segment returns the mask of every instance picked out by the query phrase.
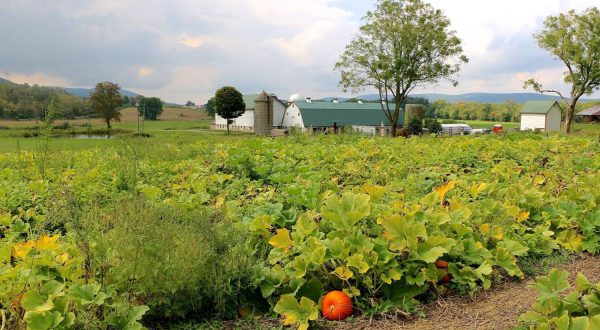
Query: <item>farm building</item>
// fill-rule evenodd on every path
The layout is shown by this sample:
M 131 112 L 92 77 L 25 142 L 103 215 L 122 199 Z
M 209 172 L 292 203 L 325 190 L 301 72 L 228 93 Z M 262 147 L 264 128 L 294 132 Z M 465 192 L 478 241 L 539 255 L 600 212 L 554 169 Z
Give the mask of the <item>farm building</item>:
M 322 101 L 313 101 L 309 98 L 305 100 L 290 102 L 283 119 L 284 127 L 294 127 L 305 130 L 312 128 L 313 130 L 320 131 L 333 127 L 352 127 L 353 130 L 364 134 L 373 135 L 379 134 L 382 126 L 386 134 L 389 130 L 387 124 L 389 121 L 382 111 L 380 103 L 344 102 L 339 102 L 335 100 L 330 102 Z M 403 125 L 404 113 L 401 111 L 398 127 Z
M 287 107 L 287 103 L 279 99 L 276 95 L 264 93 L 258 94 L 251 94 L 243 95 L 243 99 L 246 106 L 246 111 L 240 117 L 233 119 L 230 128 L 231 130 L 244 131 L 254 131 L 255 123 L 256 117 L 255 119 L 256 102 L 259 96 L 266 97 L 266 100 L 270 109 L 266 109 L 271 113 L 270 117 L 273 127 L 282 127 L 282 119 Z M 211 128 L 223 130 L 227 128 L 227 120 L 215 114 L 215 125 Z
M 314 101 L 310 98 L 304 98 L 297 94 L 292 95 L 287 103 L 282 102 L 274 94 L 269 95 L 263 92 L 262 94 L 256 94 L 244 95 L 244 101 L 247 107 L 246 112 L 241 117 L 234 119 L 230 129 L 255 132 L 259 134 L 267 134 L 264 128 L 257 129 L 258 125 L 266 121 L 272 123 L 272 128 L 278 128 L 287 129 L 292 127 L 306 131 L 311 129 L 315 131 L 324 131 L 331 128 L 340 127 L 350 127 L 357 132 L 370 135 L 383 134 L 389 133 L 389 121 L 382 111 L 380 103 L 346 102 L 330 101 Z M 213 129 L 226 129 L 227 121 L 217 115 Z M 404 112 L 401 111 L 398 127 L 402 127 L 404 123 Z M 264 111 L 259 109 L 263 109 L 262 104 L 267 104 L 268 108 Z
M 596 106 L 582 111 L 575 115 L 581 118 L 582 118 L 584 122 L 593 122 L 600 121 L 600 106 Z
M 521 111 L 521 119 L 520 130 L 534 130 L 538 129 L 548 131 L 555 131 L 560 130 L 562 109 L 557 101 L 531 101 L 526 103 L 524 107 Z

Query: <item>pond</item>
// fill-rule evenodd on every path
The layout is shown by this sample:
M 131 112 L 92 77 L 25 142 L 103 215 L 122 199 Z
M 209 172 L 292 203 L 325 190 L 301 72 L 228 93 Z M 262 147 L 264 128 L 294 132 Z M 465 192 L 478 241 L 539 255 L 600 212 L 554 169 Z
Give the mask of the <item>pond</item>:
M 61 135 L 55 135 L 51 137 L 56 138 L 62 138 L 81 139 L 111 139 L 115 137 L 114 135 L 102 134 L 65 134 Z

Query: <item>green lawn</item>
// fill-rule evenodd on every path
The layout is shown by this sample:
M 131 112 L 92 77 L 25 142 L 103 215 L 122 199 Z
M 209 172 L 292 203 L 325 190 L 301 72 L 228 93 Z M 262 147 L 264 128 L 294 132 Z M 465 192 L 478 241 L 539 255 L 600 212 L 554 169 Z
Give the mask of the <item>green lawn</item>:
M 506 129 L 517 129 L 521 126 L 519 122 L 502 122 L 480 121 L 471 121 L 467 120 L 465 121 L 457 121 L 459 122 L 468 124 L 474 128 L 489 128 L 491 129 L 494 125 L 498 124 L 502 125 Z M 578 123 L 574 123 L 572 127 L 572 132 L 588 135 L 596 135 L 600 134 L 600 124 L 592 124 Z
M 219 142 L 225 140 L 233 140 L 246 138 L 249 133 L 233 132 L 228 135 L 223 131 L 209 131 L 210 120 L 205 119 L 197 121 L 181 120 L 146 121 L 144 125 L 144 131 L 151 134 L 152 138 L 137 138 L 126 135 L 114 137 L 110 139 L 79 139 L 64 137 L 52 137 L 48 139 L 49 152 L 61 150 L 78 150 L 99 147 L 107 147 L 130 142 L 152 144 L 161 143 L 187 144 L 202 141 L 208 141 Z M 26 132 L 37 132 L 38 130 L 32 130 L 17 126 L 11 127 L 0 130 L 0 152 L 14 152 L 20 150 L 40 150 L 45 144 L 47 139 L 34 137 L 30 138 L 18 137 Z M 114 123 L 113 129 L 126 130 L 132 133 L 137 131 L 137 122 Z M 86 131 L 86 128 L 76 126 L 71 128 L 78 131 Z M 90 129 L 105 129 L 105 126 L 95 125 Z M 60 134 L 66 132 L 61 130 L 53 130 L 53 134 Z

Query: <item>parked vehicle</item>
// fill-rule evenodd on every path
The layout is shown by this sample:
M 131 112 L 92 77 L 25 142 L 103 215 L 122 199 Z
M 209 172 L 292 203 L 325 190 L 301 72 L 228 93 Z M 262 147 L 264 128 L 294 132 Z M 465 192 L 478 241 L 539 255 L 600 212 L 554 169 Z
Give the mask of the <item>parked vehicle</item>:
M 472 133 L 473 129 L 470 125 L 464 124 L 442 124 L 442 134 L 445 135 L 468 135 Z

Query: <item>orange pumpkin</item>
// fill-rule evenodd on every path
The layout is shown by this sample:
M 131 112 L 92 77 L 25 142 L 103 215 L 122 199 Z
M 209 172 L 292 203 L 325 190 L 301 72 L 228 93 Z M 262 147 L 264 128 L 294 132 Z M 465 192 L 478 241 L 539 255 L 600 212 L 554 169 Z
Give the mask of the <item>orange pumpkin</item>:
M 344 292 L 340 291 L 331 291 L 324 296 L 321 304 L 322 309 L 322 313 L 325 318 L 329 320 L 336 321 L 340 321 L 345 319 L 351 315 L 353 310 L 353 307 L 351 299 Z
M 443 278 L 439 281 L 439 284 L 444 285 L 452 281 L 453 277 L 450 273 L 446 272 L 446 273 Z
M 439 259 L 439 260 L 436 261 L 436 266 L 437 268 L 441 268 L 443 269 L 448 268 L 449 263 L 447 261 Z

